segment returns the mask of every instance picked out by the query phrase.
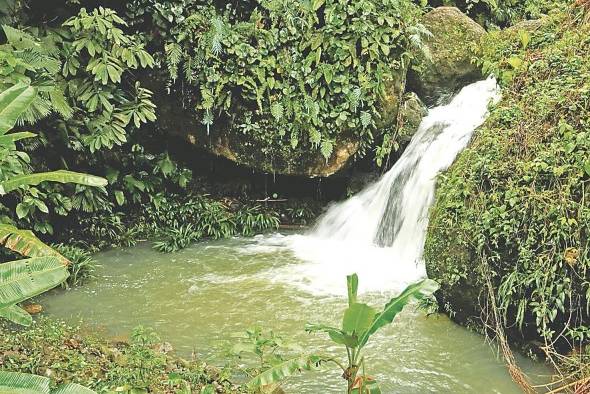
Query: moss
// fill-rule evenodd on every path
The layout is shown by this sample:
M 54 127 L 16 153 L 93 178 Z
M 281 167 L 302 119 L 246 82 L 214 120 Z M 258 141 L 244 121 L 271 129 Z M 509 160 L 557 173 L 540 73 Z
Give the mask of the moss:
M 482 27 L 454 7 L 439 7 L 424 15 L 422 23 L 433 34 L 426 42 L 431 56 L 430 60 L 422 55 L 418 56 L 418 61 L 423 69 L 420 75 L 414 73 L 410 75 L 410 84 L 425 101 L 430 104 L 441 98 L 453 93 L 467 82 L 475 80 L 481 77 L 481 73 L 477 67 L 473 65 L 471 61 L 474 54 L 472 46 L 479 42 L 485 31 Z
M 589 246 L 590 220 L 590 91 L 588 84 L 590 77 L 590 25 L 579 10 L 569 10 L 544 19 L 538 29 L 523 33 L 516 29 L 491 34 L 483 40 L 480 62 L 486 70 L 497 74 L 503 83 L 503 99 L 491 110 L 489 118 L 476 134 L 472 143 L 440 180 L 425 247 L 425 258 L 429 275 L 442 282 L 441 300 L 461 323 L 479 322 L 485 282 L 480 263 L 485 259 L 489 264 L 499 306 L 512 339 L 552 341 L 563 351 L 576 343 L 588 343 L 590 320 L 588 309 L 590 250 Z

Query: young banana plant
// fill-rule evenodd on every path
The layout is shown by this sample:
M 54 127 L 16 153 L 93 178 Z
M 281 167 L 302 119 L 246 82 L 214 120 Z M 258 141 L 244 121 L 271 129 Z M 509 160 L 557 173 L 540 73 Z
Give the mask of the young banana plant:
M 325 363 L 333 363 L 343 370 L 343 377 L 347 382 L 347 394 L 377 394 L 381 392 L 377 382 L 365 373 L 365 359 L 363 355 L 363 349 L 372 335 L 383 327 L 393 322 L 395 318 L 403 309 L 407 305 L 413 301 L 418 301 L 431 296 L 439 287 L 438 283 L 430 279 L 426 279 L 410 285 L 396 297 L 394 297 L 379 311 L 368 305 L 357 301 L 358 283 L 358 276 L 354 274 L 347 277 L 348 297 L 348 307 L 345 311 L 342 320 L 342 328 L 337 328 L 322 324 L 306 324 L 306 332 L 322 332 L 327 333 L 330 339 L 334 342 L 345 347 L 347 357 L 345 362 L 333 357 L 318 355 L 302 356 L 285 362 L 267 370 L 254 378 L 247 385 L 254 390 L 273 385 L 282 380 L 298 372 L 314 369 Z

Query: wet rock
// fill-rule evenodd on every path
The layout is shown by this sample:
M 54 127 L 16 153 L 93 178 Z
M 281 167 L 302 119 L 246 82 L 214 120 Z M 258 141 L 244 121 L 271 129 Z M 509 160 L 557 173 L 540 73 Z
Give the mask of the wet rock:
M 409 143 L 419 127 L 423 118 L 427 115 L 428 111 L 425 105 L 415 93 L 411 92 L 404 95 L 404 100 L 400 109 L 399 119 L 400 121 L 398 133 L 399 143 L 402 145 Z
M 424 15 L 422 23 L 432 33 L 431 37 L 424 39 L 431 57 L 418 54 L 418 62 L 424 70 L 420 73 L 412 71 L 408 75 L 408 86 L 413 90 L 429 105 L 434 105 L 445 101 L 463 86 L 482 78 L 482 74 L 478 67 L 471 62 L 474 53 L 472 47 L 478 44 L 485 31 L 481 26 L 455 7 L 438 7 Z

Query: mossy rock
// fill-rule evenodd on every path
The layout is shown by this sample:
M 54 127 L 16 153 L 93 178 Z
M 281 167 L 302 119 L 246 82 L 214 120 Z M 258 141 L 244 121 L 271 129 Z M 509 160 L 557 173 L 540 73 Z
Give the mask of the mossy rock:
M 333 145 L 333 150 L 328 160 L 322 156 L 319 147 L 308 144 L 300 144 L 294 147 L 290 145 L 289 136 L 276 136 L 269 140 L 269 136 L 262 130 L 253 133 L 235 129 L 231 124 L 242 123 L 235 120 L 252 113 L 251 109 L 238 107 L 233 109 L 234 117 L 219 120 L 208 130 L 196 117 L 191 108 L 191 97 L 185 97 L 181 94 L 168 94 L 166 90 L 165 76 L 154 73 L 144 79 L 144 84 L 155 92 L 154 101 L 157 106 L 157 116 L 156 127 L 168 135 L 185 141 L 191 145 L 205 150 L 239 164 L 261 172 L 308 177 L 328 177 L 343 171 L 352 163 L 361 146 L 361 135 L 354 130 L 341 133 Z M 415 95 L 406 95 L 399 93 L 403 86 L 403 76 L 399 75 L 387 85 L 380 106 L 381 110 L 380 127 L 395 127 L 398 122 L 399 99 L 402 99 L 402 114 L 400 118 L 403 129 L 399 132 L 401 143 L 406 143 L 416 130 L 425 111 L 425 107 Z
M 429 106 L 444 101 L 464 85 L 482 78 L 481 70 L 472 63 L 474 52 L 472 46 L 477 44 L 486 32 L 481 26 L 455 7 L 438 7 L 424 15 L 422 22 L 433 35 L 425 39 L 426 45 L 430 54 L 430 59 L 420 53 L 417 60 L 423 70 L 419 73 L 413 71 L 409 73 L 409 87 L 416 92 Z
M 507 335 L 514 342 L 552 342 L 558 350 L 567 352 L 573 343 L 588 343 L 590 338 L 578 335 L 590 326 L 589 308 L 590 235 L 590 95 L 587 84 L 590 77 L 589 41 L 590 21 L 564 14 L 555 14 L 530 31 L 530 36 L 523 40 L 515 29 L 492 33 L 483 39 L 482 62 L 499 75 L 503 85 L 502 100 L 491 109 L 489 117 L 476 133 L 469 147 L 461 153 L 449 170 L 439 178 L 435 203 L 431 211 L 424 255 L 428 276 L 442 283 L 438 297 L 443 308 L 460 323 L 485 327 L 485 315 L 490 312 L 487 284 L 491 284 Z

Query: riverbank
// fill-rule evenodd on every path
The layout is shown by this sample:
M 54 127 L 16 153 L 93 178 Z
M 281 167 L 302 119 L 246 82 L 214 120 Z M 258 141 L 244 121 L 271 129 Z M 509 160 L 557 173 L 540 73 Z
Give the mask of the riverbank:
M 6 371 L 30 373 L 50 377 L 56 384 L 73 382 L 89 387 L 97 392 L 170 393 L 182 393 L 199 392 L 208 387 L 219 393 L 240 393 L 245 391 L 230 382 L 228 371 L 212 367 L 197 359 L 184 359 L 177 356 L 169 344 L 160 340 L 157 334 L 148 328 L 138 327 L 126 338 L 107 340 L 93 329 L 83 325 L 70 325 L 58 320 L 46 318 L 38 318 L 30 328 L 16 328 L 7 324 L 1 325 L 0 346 L 0 370 Z

